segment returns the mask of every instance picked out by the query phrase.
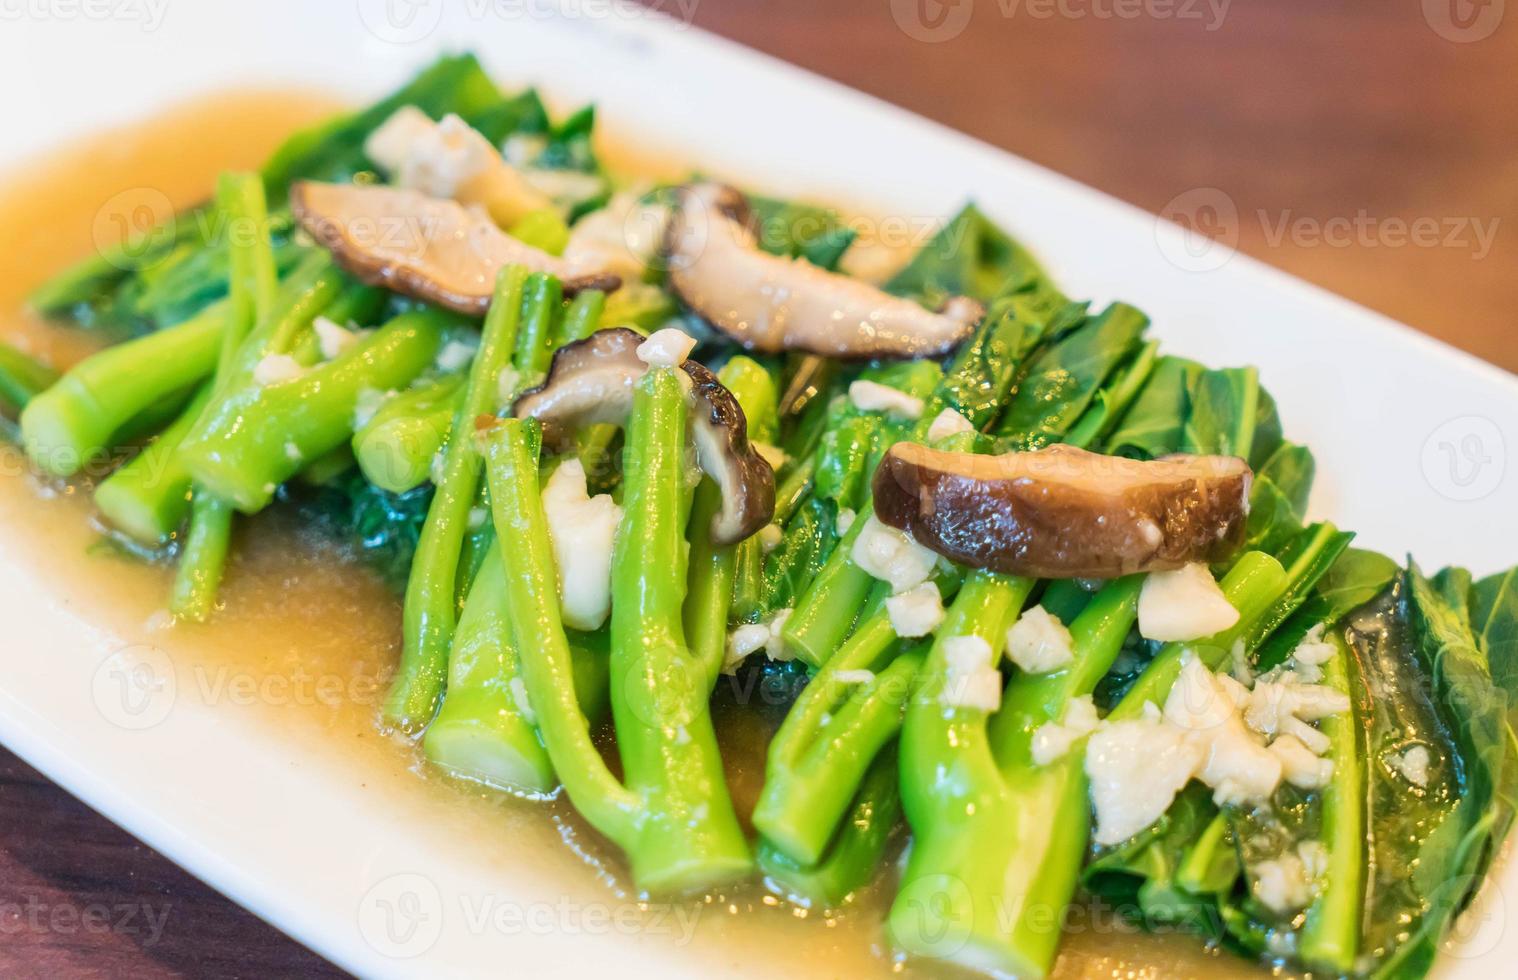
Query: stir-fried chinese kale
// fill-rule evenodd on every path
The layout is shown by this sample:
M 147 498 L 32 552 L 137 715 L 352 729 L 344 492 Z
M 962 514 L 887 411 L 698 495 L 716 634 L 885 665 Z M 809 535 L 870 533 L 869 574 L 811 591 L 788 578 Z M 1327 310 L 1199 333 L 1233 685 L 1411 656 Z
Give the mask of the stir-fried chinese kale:
M 37 469 L 61 479 L 112 464 L 92 490 L 105 525 L 178 569 L 169 607 L 182 618 L 212 618 L 235 519 L 282 504 L 350 545 L 404 594 L 403 652 L 382 715 L 442 771 L 532 798 L 562 793 L 624 855 L 635 888 L 656 895 L 702 893 L 749 878 L 803 906 L 838 909 L 872 886 L 894 894 L 885 928 L 892 948 L 984 971 L 1043 977 L 1053 966 L 1068 905 L 1106 900 L 1147 928 L 1182 928 L 1252 958 L 1331 976 L 1420 977 L 1495 858 L 1518 806 L 1518 570 L 1478 580 L 1457 567 L 1434 574 L 1350 546 L 1352 534 L 1305 516 L 1316 461 L 1287 437 L 1254 367 L 1213 369 L 1159 348 L 1145 314 L 1121 301 L 1098 309 L 1064 295 L 1027 251 L 971 204 L 878 287 L 845 275 L 857 230 L 834 211 L 710 185 L 634 185 L 603 171 L 592 150 L 593 111 L 553 122 L 534 92 L 504 95 L 468 56 L 444 59 L 374 107 L 293 136 L 257 174 L 226 174 L 204 206 L 49 281 L 32 298 L 38 311 L 118 341 L 60 374 L 0 344 L 0 408 Z M 482 318 L 417 298 L 451 295 L 422 261 L 400 268 L 352 228 L 325 228 L 306 191 L 353 183 L 388 209 L 423 194 L 510 244 L 512 260 L 481 266 Z M 721 676 L 777 665 L 806 679 L 773 736 L 755 809 L 741 815 L 729 793 L 710 705 Z M 723 243 L 683 238 L 694 215 Z M 608 716 L 615 745 L 596 742 Z

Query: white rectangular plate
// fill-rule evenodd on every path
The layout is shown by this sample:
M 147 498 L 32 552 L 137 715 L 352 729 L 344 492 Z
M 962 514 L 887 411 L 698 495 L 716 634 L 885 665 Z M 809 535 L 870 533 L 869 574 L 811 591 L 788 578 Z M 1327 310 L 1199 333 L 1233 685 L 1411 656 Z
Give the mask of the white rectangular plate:
M 538 83 L 559 105 L 595 101 L 613 132 L 762 188 L 919 220 L 945 216 L 970 197 L 1037 251 L 1066 292 L 1102 301 L 1120 297 L 1149 312 L 1167 348 L 1217 365 L 1255 363 L 1280 405 L 1287 433 L 1315 449 L 1320 471 L 1313 512 L 1360 532 L 1360 544 L 1396 553 L 1410 549 L 1427 568 L 1455 561 L 1485 574 L 1518 560 L 1518 501 L 1505 452 L 1518 444 L 1518 379 L 1244 257 L 1198 252 L 1177 228 L 1009 155 L 818 78 L 671 22 L 581 1 L 579 17 L 553 13 L 549 3 L 264 0 L 256 4 L 107 0 L 102 7 L 55 3 L 0 30 L 0 166 L 9 167 L 69 137 L 143 115 L 193 94 L 246 83 L 317 86 L 359 100 L 383 92 L 442 50 L 475 50 L 503 85 Z M 496 931 L 455 913 L 424 921 L 439 931 L 427 945 L 374 943 L 374 917 L 407 901 L 404 874 L 425 873 L 440 909 L 467 908 L 468 896 L 498 896 L 527 908 L 546 894 L 532 873 L 507 881 L 489 875 L 459 846 L 374 805 L 362 778 L 271 747 L 213 709 L 186 706 L 155 727 L 126 733 L 103 717 L 90 694 L 105 652 L 120 644 L 75 614 L 20 563 L 0 557 L 0 614 L 9 635 L 0 655 L 0 740 L 115 821 L 295 938 L 361 975 L 698 975 L 711 967 L 658 936 L 628 935 L 615 928 Z M 1518 934 L 1496 921 L 1495 940 L 1446 965 L 1449 975 L 1477 977 L 1518 959 Z M 764 960 L 722 962 L 723 971 L 765 975 Z M 1518 867 L 1508 867 L 1504 881 L 1518 888 Z

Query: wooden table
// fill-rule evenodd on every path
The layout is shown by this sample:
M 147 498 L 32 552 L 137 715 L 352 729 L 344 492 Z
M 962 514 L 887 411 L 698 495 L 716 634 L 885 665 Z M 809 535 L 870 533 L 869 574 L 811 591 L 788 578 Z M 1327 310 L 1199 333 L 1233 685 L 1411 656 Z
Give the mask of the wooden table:
M 1192 188 L 1217 187 L 1238 209 L 1236 229 L 1243 250 L 1517 371 L 1513 310 L 1518 307 L 1518 235 L 1512 222 L 1518 190 L 1518 24 L 1504 24 L 1485 41 L 1447 40 L 1429 22 L 1460 38 L 1435 9 L 1427 18 L 1416 0 L 1324 3 L 1319 0 L 1212 0 L 1214 6 L 1173 0 L 963 0 L 943 6 L 932 0 L 797 0 L 662 0 L 661 10 L 695 9 L 695 23 L 947 123 L 1155 212 Z M 0 751 L 0 977 L 327 976 L 340 972 L 211 891 L 7 754 Z M 1418 220 L 1439 232 L 1433 244 L 1407 242 Z M 1476 240 L 1472 221 L 1497 231 L 1485 247 Z M 1137 18 L 1103 15 L 1138 10 Z

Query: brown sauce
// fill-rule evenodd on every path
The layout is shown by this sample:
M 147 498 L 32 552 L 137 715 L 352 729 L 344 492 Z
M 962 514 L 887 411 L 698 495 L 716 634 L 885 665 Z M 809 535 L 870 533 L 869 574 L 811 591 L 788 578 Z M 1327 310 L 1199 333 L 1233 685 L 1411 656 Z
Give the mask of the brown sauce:
M 403 812 L 504 880 L 534 873 L 552 878 L 555 890 L 582 902 L 626 902 L 619 860 L 562 802 L 531 803 L 452 780 L 428 768 L 413 745 L 378 733 L 376 707 L 399 651 L 400 602 L 385 586 L 341 549 L 278 508 L 242 523 L 222 593 L 223 608 L 211 625 L 161 627 L 171 571 L 104 546 L 84 489 L 48 484 L 28 474 L 15 448 L 0 442 L 0 555 L 32 565 L 70 606 L 127 643 L 152 643 L 173 658 L 182 692 L 257 724 L 259 736 L 302 760 L 354 774 L 381 807 Z M 111 236 L 111 209 L 143 199 L 143 187 L 179 208 L 206 198 L 219 170 L 256 167 L 288 132 L 332 112 L 337 103 L 307 94 L 252 92 L 216 96 L 81 143 L 0 179 L 0 337 L 63 368 L 99 345 L 87 332 L 43 324 L 21 308 L 28 291 Z M 778 976 L 939 975 L 941 966 L 893 962 L 879 927 L 891 895 L 884 884 L 838 915 L 808 914 L 753 890 L 700 902 L 675 915 L 658 907 L 643 910 L 648 933 L 666 932 L 712 965 L 765 963 Z M 1255 967 L 1204 949 L 1194 937 L 1142 935 L 1119 923 L 1094 924 L 1068 937 L 1055 974 L 1060 977 L 1172 978 L 1258 976 Z M 737 803 L 746 813 L 756 798 L 771 721 L 750 709 L 717 710 Z M 695 921 L 695 936 L 683 936 L 686 921 Z

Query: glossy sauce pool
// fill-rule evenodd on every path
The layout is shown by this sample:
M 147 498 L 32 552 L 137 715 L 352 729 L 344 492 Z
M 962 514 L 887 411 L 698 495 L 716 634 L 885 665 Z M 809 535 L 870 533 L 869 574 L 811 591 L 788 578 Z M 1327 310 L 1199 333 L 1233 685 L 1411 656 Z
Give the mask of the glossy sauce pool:
M 152 643 L 172 658 L 183 693 L 252 719 L 274 750 L 333 759 L 359 772 L 385 807 L 401 811 L 506 879 L 527 865 L 550 871 L 563 894 L 581 902 L 616 902 L 720 969 L 722 962 L 773 962 L 777 973 L 844 977 L 941 974 L 941 967 L 892 961 L 879 926 L 891 894 L 879 886 L 837 916 L 810 914 L 752 890 L 678 908 L 640 908 L 623 893 L 619 859 L 560 802 L 521 801 L 440 775 L 426 766 L 412 744 L 379 734 L 375 721 L 378 701 L 400 650 L 398 598 L 339 547 L 279 508 L 241 523 L 217 618 L 209 626 L 163 625 L 171 569 L 129 557 L 103 543 L 84 485 L 60 486 L 31 476 L 13 447 L 0 441 L 0 556 L 33 567 L 83 614 L 127 643 Z M 88 333 L 44 324 L 23 310 L 24 296 L 41 281 L 158 211 L 205 200 L 219 170 L 256 167 L 285 135 L 334 111 L 338 104 L 301 92 L 249 92 L 222 95 L 81 143 L 4 178 L 0 185 L 0 337 L 62 367 L 99 346 Z M 1193 937 L 1141 935 L 1110 916 L 1075 916 L 1082 927 L 1067 937 L 1056 972 L 1059 977 L 1166 978 L 1259 976 L 1252 965 L 1206 950 Z M 724 708 L 732 695 L 718 697 L 717 722 L 738 808 L 746 814 L 758 793 L 763 751 L 779 709 Z

